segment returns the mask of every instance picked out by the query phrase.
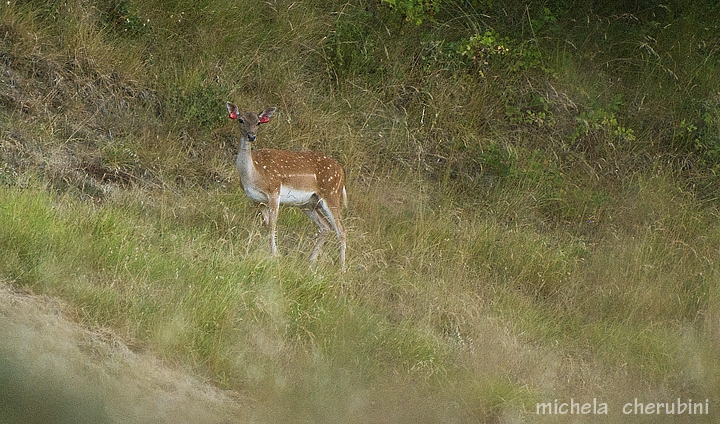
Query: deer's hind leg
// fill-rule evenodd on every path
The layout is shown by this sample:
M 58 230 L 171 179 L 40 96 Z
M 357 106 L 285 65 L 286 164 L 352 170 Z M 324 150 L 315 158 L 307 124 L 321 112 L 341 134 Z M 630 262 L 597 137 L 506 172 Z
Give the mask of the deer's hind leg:
M 311 201 L 303 211 L 318 228 L 318 236 L 316 244 L 311 254 L 310 259 L 311 262 L 316 261 L 324 245 L 331 230 L 331 226 L 323 215 L 321 215 L 318 211 L 319 202 L 316 194 L 314 195 Z
M 331 206 L 322 198 L 318 203 L 321 216 L 331 228 L 335 230 L 340 246 L 340 260 L 341 268 L 343 272 L 346 270 L 345 265 L 346 238 L 346 233 L 340 217 L 340 204 Z

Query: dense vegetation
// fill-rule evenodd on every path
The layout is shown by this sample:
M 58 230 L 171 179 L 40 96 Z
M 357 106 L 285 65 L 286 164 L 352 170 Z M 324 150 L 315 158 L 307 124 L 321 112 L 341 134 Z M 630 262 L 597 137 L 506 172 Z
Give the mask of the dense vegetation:
M 718 173 L 720 169 L 720 9 L 715 2 L 450 0 L 257 1 L 11 0 L 0 4 L 0 278 L 18 288 L 66 299 L 83 325 L 107 328 L 138 349 L 146 349 L 251 400 L 258 422 L 346 422 L 491 422 L 552 420 L 536 413 L 536 401 L 604 401 L 617 420 L 624 402 L 708 398 L 712 411 L 720 407 L 720 290 Z M 260 130 L 257 145 L 321 151 L 338 159 L 348 172 L 348 274 L 338 272 L 335 246 L 328 245 L 318 265 L 306 266 L 314 229 L 302 213 L 285 208 L 279 222 L 280 259 L 268 256 L 267 235 L 240 188 L 234 164 L 238 131 L 224 112 L 227 99 L 248 110 L 277 105 L 278 117 Z M 693 422 L 711 421 L 711 416 L 693 416 Z

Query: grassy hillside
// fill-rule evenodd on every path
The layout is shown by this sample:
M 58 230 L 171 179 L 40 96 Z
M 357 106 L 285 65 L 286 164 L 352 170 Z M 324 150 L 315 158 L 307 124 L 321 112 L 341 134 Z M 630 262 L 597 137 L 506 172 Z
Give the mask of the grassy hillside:
M 675 422 L 678 416 L 623 415 L 626 402 L 708 401 L 710 414 L 679 417 L 690 422 L 712 422 L 720 403 L 720 293 L 718 173 L 720 169 L 720 9 L 712 2 L 607 2 L 425 1 L 191 1 L 41 0 L 0 3 L 0 278 L 20 290 L 62 298 L 79 324 L 108 331 L 137 351 L 145 351 L 239 395 L 245 415 L 228 416 L 231 422 L 553 422 L 559 417 L 536 414 L 537 402 L 604 402 L 612 421 Z M 282 209 L 279 224 L 280 258 L 270 258 L 266 230 L 240 188 L 234 164 L 238 131 L 225 112 L 227 99 L 252 111 L 275 105 L 279 113 L 258 135 L 257 146 L 319 150 L 340 160 L 348 175 L 348 273 L 340 273 L 332 239 L 317 264 L 307 265 L 315 230 L 301 211 Z

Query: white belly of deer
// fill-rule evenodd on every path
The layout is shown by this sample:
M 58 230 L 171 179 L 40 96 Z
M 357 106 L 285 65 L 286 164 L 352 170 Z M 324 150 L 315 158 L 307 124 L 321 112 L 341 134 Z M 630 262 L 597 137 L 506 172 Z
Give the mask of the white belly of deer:
M 279 202 L 282 204 L 294 205 L 298 206 L 308 204 L 315 193 L 314 191 L 306 191 L 286 186 L 281 186 L 280 191 L 279 198 Z
M 268 198 L 265 193 L 261 191 L 249 186 L 250 187 L 244 187 L 244 190 L 247 196 L 252 200 L 257 203 L 266 203 L 268 202 Z

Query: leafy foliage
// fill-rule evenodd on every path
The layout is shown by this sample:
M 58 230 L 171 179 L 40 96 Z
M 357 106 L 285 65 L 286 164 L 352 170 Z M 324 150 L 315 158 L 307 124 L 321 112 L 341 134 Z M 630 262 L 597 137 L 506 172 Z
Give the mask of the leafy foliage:
M 381 0 L 389 5 L 399 13 L 404 16 L 406 20 L 418 25 L 422 24 L 425 21 L 432 20 L 434 15 L 440 10 L 441 4 L 441 0 Z
M 695 165 L 703 169 L 709 169 L 716 173 L 720 172 L 720 104 L 716 98 L 711 100 L 697 101 L 692 105 L 690 118 L 681 120 L 675 135 L 675 143 L 686 153 L 697 159 Z

